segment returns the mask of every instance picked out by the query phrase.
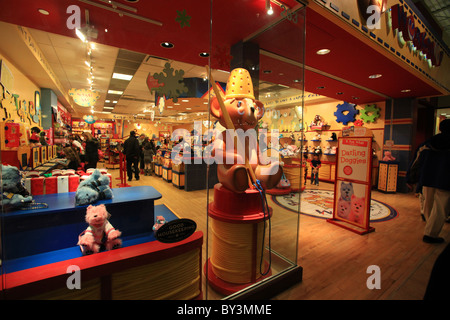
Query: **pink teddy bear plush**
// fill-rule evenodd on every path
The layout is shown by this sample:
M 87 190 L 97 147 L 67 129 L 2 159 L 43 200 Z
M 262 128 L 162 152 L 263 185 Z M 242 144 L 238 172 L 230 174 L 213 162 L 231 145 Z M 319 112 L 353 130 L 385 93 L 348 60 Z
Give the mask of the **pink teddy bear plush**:
M 95 253 L 98 253 L 101 249 L 112 250 L 121 247 L 122 241 L 119 239 L 121 232 L 113 227 L 108 220 L 110 215 L 106 209 L 105 205 L 94 206 L 90 205 L 87 208 L 85 219 L 89 226 L 79 237 L 78 245 L 79 245 L 84 255 Z

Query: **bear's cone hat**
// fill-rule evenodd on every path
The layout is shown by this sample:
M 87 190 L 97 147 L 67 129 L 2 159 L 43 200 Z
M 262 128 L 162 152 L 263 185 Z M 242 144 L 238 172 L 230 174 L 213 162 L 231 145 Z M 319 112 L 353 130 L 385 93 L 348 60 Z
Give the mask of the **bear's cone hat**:
M 249 73 L 246 69 L 241 68 L 237 68 L 232 70 L 227 82 L 225 97 L 225 99 L 234 98 L 249 98 L 255 100 L 253 88 L 252 80 Z

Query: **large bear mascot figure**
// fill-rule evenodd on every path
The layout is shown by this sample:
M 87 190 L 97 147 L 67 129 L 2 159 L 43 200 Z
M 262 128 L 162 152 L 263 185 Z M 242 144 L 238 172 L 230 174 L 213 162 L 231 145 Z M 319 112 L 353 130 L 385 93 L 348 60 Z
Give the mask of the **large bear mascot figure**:
M 255 99 L 254 94 L 252 80 L 248 71 L 242 68 L 237 68 L 232 71 L 228 80 L 225 95 L 221 97 L 232 124 L 233 128 L 227 122 L 217 97 L 212 98 L 210 113 L 218 119 L 220 124 L 228 129 L 235 129 L 237 137 L 241 141 L 231 141 L 235 148 L 227 146 L 227 141 L 233 136 L 223 133 L 222 139 L 216 139 L 214 146 L 215 159 L 223 159 L 218 165 L 218 179 L 223 186 L 232 191 L 238 193 L 245 192 L 249 187 L 248 169 L 245 164 L 245 155 L 257 179 L 265 190 L 273 188 L 277 185 L 281 178 L 283 171 L 278 159 L 272 159 L 268 157 L 262 157 L 256 141 L 256 133 L 253 138 L 245 134 L 249 129 L 255 129 L 258 121 L 264 114 L 264 108 L 263 104 Z M 239 153 L 238 146 L 240 143 L 242 147 Z M 245 149 L 245 154 L 241 151 Z

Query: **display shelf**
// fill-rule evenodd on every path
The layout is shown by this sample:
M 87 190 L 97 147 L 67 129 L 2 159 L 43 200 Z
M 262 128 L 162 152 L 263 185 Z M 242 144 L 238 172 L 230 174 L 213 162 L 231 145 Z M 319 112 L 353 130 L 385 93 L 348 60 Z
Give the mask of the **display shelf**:
M 31 298 L 36 299 L 77 299 L 92 294 L 91 299 L 162 299 L 193 299 L 201 296 L 201 248 L 203 241 L 203 232 L 196 232 L 187 239 L 171 244 L 166 244 L 156 241 L 152 227 L 156 216 L 163 216 L 168 222 L 177 219 L 177 215 L 163 204 L 154 206 L 154 201 L 161 198 L 161 194 L 152 187 L 143 186 L 126 188 L 113 189 L 114 199 L 98 201 L 95 205 L 105 204 L 111 214 L 110 223 L 122 232 L 123 245 L 119 249 L 83 256 L 77 244 L 78 236 L 87 226 L 84 217 L 87 206 L 74 206 L 74 193 L 55 194 L 35 197 L 36 201 L 48 203 L 48 208 L 33 210 L 15 211 L 4 213 L 6 245 L 4 251 L 6 258 L 3 262 L 5 285 L 2 294 L 7 299 Z M 82 290 L 69 290 L 66 284 L 68 267 L 75 265 L 80 268 L 83 283 Z M 181 292 L 171 290 L 166 286 L 156 284 L 175 282 L 187 288 Z M 160 272 L 163 264 L 175 266 L 182 272 Z M 147 281 L 135 280 L 137 268 Z M 120 283 L 132 283 L 132 289 L 126 290 Z M 153 279 L 156 275 L 163 282 L 158 282 Z M 33 242 L 28 239 L 40 239 Z M 92 288 L 90 283 L 96 283 Z M 192 261 L 189 265 L 186 260 Z

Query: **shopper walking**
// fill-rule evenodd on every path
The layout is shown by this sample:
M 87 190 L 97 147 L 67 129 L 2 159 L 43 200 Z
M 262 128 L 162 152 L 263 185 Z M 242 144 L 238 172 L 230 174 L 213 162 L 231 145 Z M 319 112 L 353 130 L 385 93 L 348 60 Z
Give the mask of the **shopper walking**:
M 124 148 L 124 153 L 126 157 L 127 165 L 127 171 L 128 181 L 132 181 L 133 174 L 134 172 L 135 179 L 139 181 L 139 169 L 140 147 L 135 131 L 131 131 L 129 138 L 125 141 L 123 146 Z
M 82 135 L 86 144 L 85 147 L 85 164 L 84 169 L 86 170 L 90 168 L 94 168 L 94 170 L 97 166 L 97 163 L 99 159 L 98 151 L 99 149 L 99 143 L 97 139 L 92 136 L 89 132 L 84 132 Z
M 422 188 L 422 193 L 424 198 L 423 209 L 426 224 L 424 232 L 423 241 L 429 243 L 441 243 L 445 240 L 439 236 L 443 226 L 450 213 L 450 119 L 445 119 L 440 124 L 439 129 L 441 133 L 434 136 L 422 144 L 418 149 L 416 153 L 417 155 L 407 172 L 407 184 L 418 183 Z
M 143 134 L 140 134 L 138 139 L 137 139 L 139 143 L 140 150 L 139 157 L 139 161 L 140 173 L 143 174 L 144 172 L 145 163 L 144 162 L 144 157 L 143 152 L 144 142 L 146 138 L 146 135 L 142 133 Z

